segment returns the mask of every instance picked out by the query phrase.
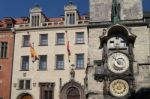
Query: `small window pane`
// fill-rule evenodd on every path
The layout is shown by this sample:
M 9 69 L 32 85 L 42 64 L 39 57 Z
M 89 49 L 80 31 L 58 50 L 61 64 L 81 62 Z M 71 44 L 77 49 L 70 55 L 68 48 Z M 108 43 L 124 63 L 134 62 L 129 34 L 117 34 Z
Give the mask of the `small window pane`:
M 23 47 L 28 47 L 29 45 L 30 36 L 28 35 L 24 35 L 23 38 Z
M 26 80 L 26 84 L 25 87 L 26 89 L 30 89 L 30 80 Z
M 58 33 L 57 36 L 57 44 L 64 44 L 64 33 Z
M 120 47 L 126 47 L 126 42 L 124 41 L 120 41 Z
M 48 35 L 46 34 L 41 34 L 40 37 L 40 45 L 48 45 Z
M 84 54 L 77 54 L 76 57 L 76 68 L 84 68 Z
M 0 58 L 7 58 L 8 45 L 8 43 L 6 42 L 0 42 Z
M 2 70 L 2 66 L 0 64 L 0 72 Z
M 43 99 L 49 99 L 49 95 L 48 91 L 44 91 L 44 94 L 45 98 Z
M 114 41 L 110 41 L 110 47 L 114 47 Z
M 70 16 L 70 24 L 75 24 L 75 17 L 74 13 L 71 13 Z
M 40 56 L 39 65 L 39 70 L 46 70 L 47 68 L 47 56 L 46 55 L 42 55 Z
M 24 80 L 20 80 L 19 83 L 19 89 L 24 89 Z
M 82 32 L 77 32 L 76 35 L 76 43 L 84 43 L 84 33 Z
M 56 69 L 63 69 L 64 67 L 64 55 L 56 55 Z
M 22 56 L 22 63 L 21 70 L 29 70 L 29 56 Z
M 38 15 L 35 15 L 30 18 L 32 18 L 31 21 L 32 22 L 31 25 L 34 26 L 39 26 L 39 20 L 40 22 L 39 17 Z

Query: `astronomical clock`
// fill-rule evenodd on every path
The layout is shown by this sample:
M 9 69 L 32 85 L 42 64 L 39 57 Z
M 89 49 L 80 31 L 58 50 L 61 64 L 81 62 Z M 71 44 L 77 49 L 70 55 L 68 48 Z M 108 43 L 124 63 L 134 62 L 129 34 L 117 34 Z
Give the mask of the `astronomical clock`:
M 102 62 L 100 66 L 101 68 L 100 67 L 101 72 L 99 72 L 99 75 L 95 75 L 95 79 L 101 81 L 103 81 L 104 85 L 103 91 L 105 99 L 114 99 L 118 98 L 125 99 L 129 97 L 134 91 L 134 84 L 133 67 L 134 55 L 132 50 L 133 50 L 134 43 L 136 36 L 131 33 L 128 28 L 124 26 L 119 24 L 115 24 L 106 29 L 103 34 L 100 38 L 101 46 L 100 46 L 103 50 Z

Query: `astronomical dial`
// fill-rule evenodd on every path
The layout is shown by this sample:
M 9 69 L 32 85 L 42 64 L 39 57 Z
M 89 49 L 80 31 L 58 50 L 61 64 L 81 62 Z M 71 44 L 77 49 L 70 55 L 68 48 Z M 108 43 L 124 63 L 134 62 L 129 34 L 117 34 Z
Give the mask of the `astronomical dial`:
M 108 59 L 108 68 L 111 72 L 116 73 L 120 74 L 118 73 L 124 73 L 126 70 L 127 72 L 127 70 L 129 67 L 129 60 L 127 56 L 125 54 L 121 53 L 117 52 L 119 53 L 114 53 L 109 56 Z
M 114 96 L 118 97 L 122 97 L 128 94 L 129 90 L 129 86 L 127 82 L 125 80 L 119 79 L 115 79 L 117 80 L 112 81 L 110 85 L 110 93 Z

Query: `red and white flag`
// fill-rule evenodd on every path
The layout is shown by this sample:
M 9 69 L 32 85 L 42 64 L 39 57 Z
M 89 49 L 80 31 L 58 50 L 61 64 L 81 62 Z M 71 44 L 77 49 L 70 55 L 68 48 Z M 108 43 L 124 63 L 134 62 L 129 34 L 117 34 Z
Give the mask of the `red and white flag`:
M 70 48 L 70 43 L 68 39 L 68 35 L 66 30 L 66 37 L 67 43 L 67 47 L 68 59 L 69 63 L 70 61 L 70 57 L 71 53 Z
M 71 54 L 70 47 L 70 43 L 71 42 L 67 41 L 67 48 L 68 56 L 72 55 Z

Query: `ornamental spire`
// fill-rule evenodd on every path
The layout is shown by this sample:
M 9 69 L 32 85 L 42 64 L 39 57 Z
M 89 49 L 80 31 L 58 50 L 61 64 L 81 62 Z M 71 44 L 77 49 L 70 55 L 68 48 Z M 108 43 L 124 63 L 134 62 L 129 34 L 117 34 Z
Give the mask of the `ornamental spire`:
M 118 23 L 120 20 L 120 4 L 117 0 L 113 0 L 112 7 L 112 14 L 111 18 L 113 23 Z

